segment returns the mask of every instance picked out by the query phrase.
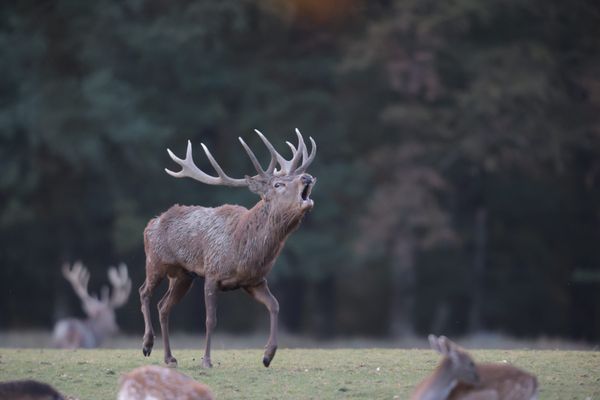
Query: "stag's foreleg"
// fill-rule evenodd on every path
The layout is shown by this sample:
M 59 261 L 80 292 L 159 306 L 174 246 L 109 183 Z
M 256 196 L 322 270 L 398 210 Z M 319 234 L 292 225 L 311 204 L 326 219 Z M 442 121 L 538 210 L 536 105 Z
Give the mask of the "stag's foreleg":
M 164 360 L 167 365 L 175 367 L 177 366 L 177 360 L 172 356 L 171 351 L 169 337 L 169 317 L 172 307 L 179 302 L 184 295 L 188 292 L 193 282 L 193 276 L 188 274 L 184 270 L 180 270 L 173 276 L 169 276 L 169 287 L 166 293 L 158 304 L 159 315 L 164 351 Z
M 143 341 L 143 352 L 144 356 L 149 356 L 152 350 L 154 342 L 154 332 L 151 319 L 150 306 L 151 295 L 156 286 L 161 283 L 164 278 L 164 274 L 157 273 L 158 269 L 153 265 L 147 261 L 146 270 L 146 278 L 139 290 L 141 306 L 141 310 L 143 314 L 145 326 Z
M 263 359 L 263 363 L 265 367 L 269 366 L 275 355 L 278 343 L 277 337 L 279 305 L 277 299 L 273 296 L 268 287 L 266 279 L 257 286 L 251 287 L 245 287 L 246 292 L 259 302 L 265 305 L 270 314 L 270 335 L 266 345 Z
M 211 336 L 217 322 L 216 314 L 217 304 L 217 295 L 218 287 L 217 283 L 206 276 L 204 286 L 206 319 L 205 351 L 202 363 L 202 366 L 206 368 L 211 368 L 212 366 L 210 353 L 211 345 Z

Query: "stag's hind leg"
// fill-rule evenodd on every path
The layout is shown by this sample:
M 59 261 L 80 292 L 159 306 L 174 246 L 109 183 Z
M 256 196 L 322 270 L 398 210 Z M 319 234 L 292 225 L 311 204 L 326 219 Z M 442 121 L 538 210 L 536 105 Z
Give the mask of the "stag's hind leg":
M 165 276 L 165 270 L 162 266 L 154 264 L 147 260 L 146 267 L 146 278 L 139 290 L 141 306 L 141 310 L 144 318 L 145 327 L 143 339 L 143 349 L 142 349 L 144 356 L 150 356 L 154 342 L 154 332 L 151 319 L 150 308 L 150 302 L 152 293 L 156 286 L 161 283 Z
M 263 282 L 257 286 L 244 288 L 246 292 L 252 296 L 255 300 L 265 305 L 270 314 L 270 335 L 266 345 L 263 359 L 263 363 L 265 367 L 269 366 L 275 355 L 277 349 L 278 343 L 277 335 L 279 306 L 277 299 L 272 295 L 268 287 L 266 279 Z
M 188 292 L 193 282 L 193 276 L 182 269 L 180 269 L 174 274 L 169 276 L 169 287 L 166 293 L 158 303 L 159 315 L 164 351 L 164 360 L 167 365 L 175 367 L 177 366 L 177 360 L 172 356 L 171 351 L 169 337 L 169 317 L 172 307 L 179 302 L 184 295 Z

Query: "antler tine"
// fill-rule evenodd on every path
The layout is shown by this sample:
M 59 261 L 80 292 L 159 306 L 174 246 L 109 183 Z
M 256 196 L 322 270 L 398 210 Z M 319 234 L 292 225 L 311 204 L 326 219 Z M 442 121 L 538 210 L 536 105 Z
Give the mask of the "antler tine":
M 273 173 L 275 165 L 274 162 L 277 161 L 281 168 L 281 171 L 285 174 L 296 174 L 301 167 L 302 169 L 302 164 L 297 170 L 296 166 L 302 157 L 304 163 L 308 156 L 305 143 L 301 134 L 297 128 L 296 132 L 298 139 L 298 148 L 289 142 L 286 142 L 293 152 L 292 160 L 287 160 L 276 151 L 272 145 L 261 132 L 256 129 L 254 129 L 268 149 L 272 156 L 272 160 L 266 173 Z M 314 158 L 314 154 L 310 155 Z M 311 140 L 314 146 L 314 141 Z
M 272 155 L 271 158 L 269 165 L 266 171 L 267 175 L 271 175 L 274 172 L 277 162 L 276 158 Z
M 84 304 L 84 308 L 87 308 L 99 300 L 90 295 L 88 291 L 88 285 L 90 277 L 90 273 L 83 265 L 81 261 L 76 261 L 71 268 L 68 263 L 63 264 L 62 271 L 66 280 L 69 281 L 75 292 Z
M 123 263 L 121 263 L 118 268 L 110 267 L 108 271 L 108 274 L 113 290 L 108 303 L 113 309 L 121 306 L 126 303 L 127 300 L 131 291 L 132 282 L 128 275 L 128 271 L 127 266 Z
M 304 173 L 313 161 L 316 155 L 317 147 L 315 142 L 313 138 L 309 137 L 311 144 L 311 152 L 309 156 L 307 156 L 307 152 L 306 145 L 304 146 L 302 163 L 293 173 L 298 174 Z M 296 133 L 300 134 L 298 129 L 296 127 Z
M 223 185 L 240 187 L 241 186 L 247 186 L 247 183 L 245 179 L 235 179 L 227 176 L 219 165 L 215 160 L 205 145 L 201 144 L 207 157 L 219 176 L 217 177 L 212 176 L 205 173 L 196 166 L 193 160 L 192 151 L 192 143 L 188 140 L 186 156 L 183 160 L 173 154 L 171 150 L 167 149 L 168 153 L 172 159 L 174 161 L 182 167 L 182 171 L 175 172 L 165 168 L 165 171 L 170 175 L 177 178 L 188 177 L 207 184 L 216 185 Z
M 252 151 L 249 147 L 241 137 L 237 137 L 244 148 L 254 166 L 257 171 L 261 176 L 265 176 L 267 175 L 266 171 L 263 170 L 258 160 Z
M 290 162 L 288 173 L 294 173 L 301 156 L 304 154 L 306 145 L 305 144 L 302 136 L 299 130 L 296 128 L 296 132 L 298 140 L 298 148 L 296 152 L 295 150 L 293 157 Z
M 290 148 L 292 150 L 293 154 L 295 154 L 297 150 L 296 151 L 296 147 L 291 143 L 292 142 L 286 141 L 286 143 Z
M 286 168 L 289 162 L 278 153 L 273 146 L 263 134 L 258 130 L 254 129 L 269 151 L 272 157 L 272 159 L 267 171 L 268 174 L 273 174 L 275 167 L 275 160 L 280 166 L 282 171 L 286 172 Z
M 302 139 L 302 145 L 303 143 L 302 150 L 302 159 L 304 163 L 304 160 L 308 159 L 308 154 L 307 147 L 303 139 L 302 137 Z M 297 127 L 296 130 L 297 134 L 299 134 L 300 133 L 299 131 Z M 301 135 L 301 133 L 300 135 L 301 138 L 302 136 Z
M 245 179 L 238 179 L 229 177 L 222 169 L 216 161 L 206 146 L 202 142 L 201 145 L 209 161 L 219 176 L 221 183 L 226 185 L 233 186 L 247 186 L 247 183 Z
M 308 153 L 306 149 L 306 148 L 305 144 L 302 148 L 302 156 L 303 160 L 306 160 L 308 157 Z M 297 152 L 296 148 L 293 144 L 288 141 L 286 141 L 286 143 L 291 149 L 294 154 Z

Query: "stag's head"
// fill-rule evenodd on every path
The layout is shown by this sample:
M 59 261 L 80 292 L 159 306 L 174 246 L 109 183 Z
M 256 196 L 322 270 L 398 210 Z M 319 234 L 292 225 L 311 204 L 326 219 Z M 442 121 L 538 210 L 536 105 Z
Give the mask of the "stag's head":
M 297 147 L 290 142 L 286 142 L 292 151 L 292 158 L 288 160 L 275 150 L 273 146 L 260 131 L 254 130 L 266 146 L 271 156 L 270 164 L 264 170 L 255 155 L 241 137 L 239 139 L 256 170 L 256 175 L 238 179 L 227 176 L 203 143 L 201 145 L 209 161 L 217 173 L 218 177 L 209 175 L 200 170 L 193 162 L 191 142 L 189 140 L 185 159 L 181 159 L 174 155 L 169 149 L 167 150 L 172 159 L 182 167 L 182 171 L 176 172 L 165 169 L 168 174 L 175 177 L 188 177 L 207 184 L 244 187 L 261 196 L 262 199 L 273 207 L 289 213 L 301 215 L 312 208 L 314 203 L 310 196 L 311 191 L 317 179 L 305 172 L 316 156 L 316 144 L 310 136 L 311 149 L 310 155 L 300 131 L 296 129 L 298 141 Z

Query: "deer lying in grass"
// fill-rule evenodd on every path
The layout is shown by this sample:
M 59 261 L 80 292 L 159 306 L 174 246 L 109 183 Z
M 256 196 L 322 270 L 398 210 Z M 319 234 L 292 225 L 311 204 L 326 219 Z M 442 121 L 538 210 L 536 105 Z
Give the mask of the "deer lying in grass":
M 537 399 L 537 381 L 536 377 L 513 366 L 504 364 L 476 364 L 467 352 L 443 336 L 437 337 L 429 335 L 430 347 L 444 356 L 442 360 L 433 373 L 418 385 L 411 399 L 416 400 L 532 400 Z
M 148 366 L 139 367 L 123 375 L 120 382 L 120 387 L 117 396 L 117 400 L 148 400 L 152 399 L 193 400 L 215 400 L 209 387 L 196 381 L 189 377 L 172 369 L 153 365 Z
M 212 332 L 216 325 L 216 291 L 243 288 L 252 298 L 266 306 L 270 314 L 270 335 L 264 352 L 263 363 L 267 368 L 274 357 L 277 347 L 277 320 L 279 309 L 278 302 L 269 290 L 266 278 L 289 235 L 298 227 L 305 213 L 313 208 L 313 201 L 309 197 L 316 179 L 305 172 L 316 156 L 316 143 L 310 138 L 312 149 L 309 155 L 301 133 L 297 130 L 298 148 L 288 142 L 293 154 L 291 161 L 283 158 L 260 132 L 256 132 L 271 154 L 271 160 L 266 170 L 262 168 L 255 155 L 241 138 L 239 138 L 258 174 L 235 180 L 227 176 L 206 147 L 202 144 L 205 153 L 219 177 L 209 176 L 195 166 L 192 157 L 192 147 L 189 140 L 185 159 L 178 158 L 168 149 L 169 156 L 183 168 L 180 172 L 165 171 L 176 178 L 188 177 L 206 184 L 245 187 L 260 196 L 261 200 L 250 209 L 235 205 L 224 205 L 214 208 L 175 205 L 158 217 L 151 220 L 144 231 L 146 262 L 146 278 L 139 290 L 145 324 L 143 343 L 143 355 L 149 356 L 155 339 L 150 314 L 150 296 L 155 287 L 167 276 L 169 281 L 169 288 L 158 304 L 160 323 L 164 347 L 164 362 L 176 366 L 177 360 L 172 356 L 169 341 L 168 319 L 171 309 L 188 291 L 196 275 L 205 277 L 204 289 L 206 316 L 206 334 L 205 351 L 202 363 L 203 367 L 211 367 L 210 349 Z
M 63 396 L 51 386 L 45 383 L 32 380 L 20 380 L 16 381 L 12 381 L 0 382 L 0 399 L 7 400 L 64 400 Z
M 109 267 L 108 276 L 113 289 L 109 297 L 109 290 L 106 286 L 102 288 L 102 295 L 100 299 L 88 293 L 88 285 L 90 274 L 79 260 L 71 267 L 67 264 L 63 265 L 62 271 L 63 275 L 71 284 L 75 292 L 82 301 L 82 306 L 88 318 L 84 320 L 69 318 L 60 320 L 56 323 L 53 336 L 55 346 L 62 348 L 94 348 L 99 346 L 104 339 L 118 331 L 115 315 L 115 309 L 125 304 L 131 291 L 131 280 L 129 279 L 126 265 L 122 264 L 117 268 Z

